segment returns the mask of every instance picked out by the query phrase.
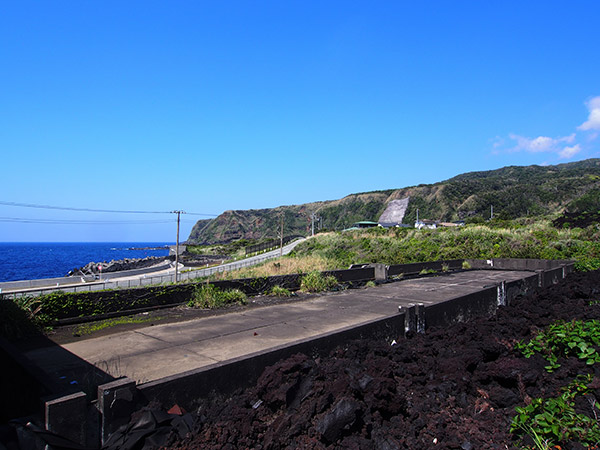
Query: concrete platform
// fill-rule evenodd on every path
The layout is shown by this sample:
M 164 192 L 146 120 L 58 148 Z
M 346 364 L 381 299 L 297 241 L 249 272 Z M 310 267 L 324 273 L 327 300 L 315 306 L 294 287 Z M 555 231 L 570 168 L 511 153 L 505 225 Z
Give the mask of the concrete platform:
M 89 366 L 93 366 L 103 373 L 116 378 L 125 376 L 139 383 L 144 383 L 285 345 L 289 345 L 316 336 L 398 314 L 398 306 L 407 306 L 411 303 L 422 303 L 427 307 L 461 296 L 474 293 L 503 281 L 513 281 L 532 276 L 532 271 L 475 270 L 393 282 L 375 287 L 327 294 L 304 301 L 262 307 L 184 322 L 159 325 L 71 343 L 63 346 L 41 348 L 28 351 L 25 355 L 47 373 L 66 378 L 68 382 L 82 386 L 89 382 Z M 77 370 L 78 360 L 85 369 Z

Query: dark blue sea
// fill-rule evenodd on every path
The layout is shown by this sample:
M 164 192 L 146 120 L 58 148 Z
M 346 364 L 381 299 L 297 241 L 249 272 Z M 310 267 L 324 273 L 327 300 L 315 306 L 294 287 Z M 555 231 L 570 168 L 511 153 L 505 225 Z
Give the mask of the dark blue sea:
M 167 256 L 169 252 L 165 246 L 172 244 L 163 242 L 157 243 L 140 242 L 132 243 L 106 243 L 0 243 L 0 282 L 32 279 L 61 277 L 66 276 L 70 270 L 81 267 L 91 262 L 105 262 L 130 258 L 144 258 L 150 256 Z

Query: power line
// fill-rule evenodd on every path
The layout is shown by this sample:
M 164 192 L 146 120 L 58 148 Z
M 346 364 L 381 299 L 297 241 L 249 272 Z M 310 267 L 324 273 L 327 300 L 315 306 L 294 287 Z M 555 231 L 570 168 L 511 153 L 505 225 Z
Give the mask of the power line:
M 97 212 L 108 213 L 119 213 L 142 214 L 162 214 L 171 213 L 168 211 L 144 211 L 122 210 L 106 210 L 102 209 L 80 208 L 69 207 L 55 206 L 34 204 L 24 203 L 10 202 L 0 201 L 0 205 L 34 208 L 45 209 L 61 210 L 74 211 Z
M 51 224 L 100 224 L 98 225 L 107 224 L 151 224 L 172 223 L 174 220 L 140 220 L 118 221 L 109 221 L 87 220 L 63 219 L 44 219 L 26 218 L 4 217 L 0 217 L 0 222 L 19 223 L 28 223 Z
M 44 209 L 58 210 L 87 212 L 110 213 L 137 214 L 169 214 L 173 211 L 150 211 L 128 210 L 113 210 L 103 209 L 81 208 L 57 206 L 12 202 L 0 201 L 0 205 Z M 191 215 L 215 217 L 217 216 L 216 214 L 196 213 L 186 213 Z

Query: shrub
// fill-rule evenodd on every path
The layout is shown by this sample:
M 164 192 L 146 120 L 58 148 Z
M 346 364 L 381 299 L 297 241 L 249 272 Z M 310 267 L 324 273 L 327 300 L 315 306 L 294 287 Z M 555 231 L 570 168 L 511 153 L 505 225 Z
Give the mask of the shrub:
M 218 308 L 230 303 L 246 304 L 247 295 L 238 289 L 234 289 L 223 291 L 211 284 L 202 284 L 196 288 L 192 296 L 192 299 L 188 302 L 188 306 L 192 306 L 211 309 Z
M 300 290 L 307 292 L 320 292 L 330 290 L 338 284 L 337 279 L 331 275 L 325 276 L 320 272 L 316 271 L 312 271 L 306 275 L 301 279 L 301 285 Z
M 238 303 L 243 305 L 247 303 L 247 298 L 246 294 L 242 291 L 238 289 L 232 289 L 222 292 L 225 303 Z
M 366 283 L 366 287 L 375 287 L 376 285 L 377 284 L 373 281 L 371 280 Z
M 269 295 L 279 297 L 288 297 L 292 296 L 292 293 L 287 289 L 283 287 L 277 285 L 272 287 L 271 292 L 270 290 Z

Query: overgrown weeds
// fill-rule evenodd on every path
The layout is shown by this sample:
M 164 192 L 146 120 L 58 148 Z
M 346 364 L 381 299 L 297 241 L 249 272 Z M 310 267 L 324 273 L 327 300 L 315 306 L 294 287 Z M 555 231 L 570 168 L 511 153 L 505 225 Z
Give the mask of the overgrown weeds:
M 512 421 L 510 431 L 519 436 L 528 435 L 533 441 L 536 448 L 554 448 L 557 443 L 574 440 L 586 446 L 597 444 L 600 440 L 600 425 L 598 421 L 585 414 L 577 413 L 575 409 L 575 397 L 581 395 L 587 395 L 589 391 L 589 385 L 592 381 L 593 375 L 580 375 L 574 381 L 564 388 L 559 396 L 545 399 L 539 398 L 532 399 L 529 405 L 515 408 L 516 414 Z M 591 414 L 595 417 L 600 411 L 597 402 L 590 402 Z
M 600 361 L 600 355 L 595 349 L 600 343 L 600 320 L 580 321 L 574 320 L 570 322 L 559 321 L 548 326 L 527 343 L 520 342 L 515 346 L 527 359 L 537 352 L 541 354 L 548 362 L 546 370 L 551 372 L 560 367 L 559 358 L 573 355 L 585 361 L 588 366 Z
M 313 271 L 302 277 L 300 287 L 301 291 L 314 293 L 319 292 L 327 291 L 332 289 L 338 285 L 338 282 L 336 278 L 330 275 L 324 276 L 321 272 Z
M 269 293 L 269 295 L 279 297 L 290 297 L 293 295 L 291 291 L 285 288 L 278 285 L 274 285 L 276 286 L 273 286 Z
M 532 399 L 528 405 L 515 408 L 516 414 L 512 421 L 510 431 L 520 437 L 529 436 L 537 449 L 555 448 L 558 443 L 572 441 L 577 442 L 585 446 L 598 445 L 600 441 L 600 424 L 598 418 L 600 407 L 592 394 L 593 374 L 578 375 L 571 383 L 562 389 L 562 393 L 556 397 Z M 583 321 L 575 320 L 569 322 L 557 321 L 539 332 L 528 343 L 520 342 L 514 347 L 528 358 L 538 352 L 549 363 L 544 367 L 548 372 L 552 372 L 560 367 L 560 358 L 574 356 L 584 361 L 589 367 L 600 361 L 600 356 L 596 349 L 600 343 L 600 322 L 596 320 Z M 589 416 L 575 410 L 575 400 L 576 396 L 587 396 L 591 410 Z
M 188 302 L 188 306 L 212 309 L 219 308 L 231 303 L 246 304 L 247 302 L 247 297 L 245 293 L 238 289 L 234 289 L 222 290 L 211 284 L 202 284 L 195 289 L 195 290 L 190 301 Z

